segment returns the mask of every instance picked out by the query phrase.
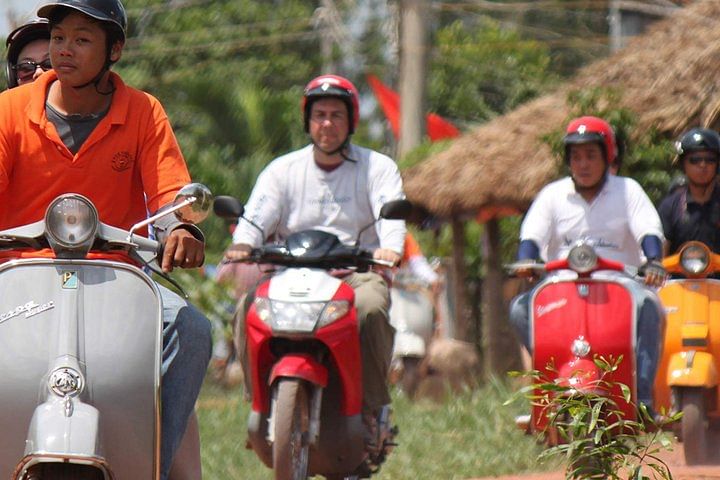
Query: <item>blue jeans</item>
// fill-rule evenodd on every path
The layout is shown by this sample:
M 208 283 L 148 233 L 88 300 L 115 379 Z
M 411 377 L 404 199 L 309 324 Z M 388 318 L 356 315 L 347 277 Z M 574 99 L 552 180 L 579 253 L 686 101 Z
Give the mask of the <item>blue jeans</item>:
M 658 306 L 649 298 L 645 298 L 640 308 L 637 318 L 635 350 L 636 359 L 637 401 L 653 408 L 653 386 L 661 351 L 661 344 L 663 336 L 662 330 L 663 326 L 662 318 L 658 310 Z M 530 312 L 529 301 L 535 289 L 517 296 L 511 301 L 510 310 L 510 321 L 517 332 L 521 341 L 532 355 L 532 346 L 530 338 Z
M 211 328 L 210 323 L 204 315 L 178 295 L 158 284 L 163 304 L 163 324 L 162 383 L 161 393 L 162 411 L 161 426 L 162 430 L 161 443 L 161 480 L 167 479 L 174 455 L 185 432 L 188 419 L 193 410 L 201 388 L 212 350 Z

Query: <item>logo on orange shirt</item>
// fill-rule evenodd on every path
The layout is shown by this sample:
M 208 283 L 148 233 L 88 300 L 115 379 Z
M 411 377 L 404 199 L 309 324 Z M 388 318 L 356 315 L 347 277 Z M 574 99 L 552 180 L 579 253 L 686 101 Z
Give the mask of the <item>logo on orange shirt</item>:
M 133 160 L 129 152 L 123 151 L 115 154 L 112 159 L 112 167 L 116 172 L 121 172 L 130 168 Z

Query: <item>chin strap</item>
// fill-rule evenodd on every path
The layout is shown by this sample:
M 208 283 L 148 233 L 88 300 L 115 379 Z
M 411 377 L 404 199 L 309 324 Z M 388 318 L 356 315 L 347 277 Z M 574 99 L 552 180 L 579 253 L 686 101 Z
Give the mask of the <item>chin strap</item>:
M 343 157 L 343 158 L 347 159 L 343 152 L 346 149 L 350 142 L 350 135 L 348 135 L 343 142 L 339 147 L 331 151 L 327 151 L 322 149 L 313 139 L 311 143 L 315 146 L 313 147 L 316 148 L 326 155 L 334 155 L 340 153 Z
M 112 47 L 109 47 L 106 53 L 106 59 L 104 64 L 98 74 L 89 81 L 79 86 L 74 86 L 73 89 L 83 89 L 90 85 L 94 85 L 94 87 L 97 93 L 104 96 L 111 95 L 115 92 L 116 88 L 110 81 L 110 91 L 101 91 L 98 87 L 101 80 L 106 73 L 109 72 L 111 64 L 113 63 L 110 58 L 112 51 Z
M 329 156 L 334 155 L 339 153 L 344 160 L 355 163 L 357 161 L 347 156 L 346 152 L 350 144 L 350 135 L 348 135 L 342 144 L 337 148 L 331 151 L 327 151 L 318 146 L 313 140 L 312 145 L 324 154 Z

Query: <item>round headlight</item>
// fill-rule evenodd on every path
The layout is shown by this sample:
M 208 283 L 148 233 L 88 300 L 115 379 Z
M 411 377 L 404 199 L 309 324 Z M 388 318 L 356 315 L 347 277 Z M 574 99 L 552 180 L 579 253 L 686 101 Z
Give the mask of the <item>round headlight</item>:
M 699 245 L 690 245 L 683 249 L 680 255 L 680 264 L 687 274 L 694 275 L 702 273 L 708 268 L 710 260 L 709 250 Z
M 568 262 L 571 269 L 579 273 L 586 273 L 593 270 L 597 265 L 598 259 L 597 255 L 592 247 L 586 244 L 581 244 L 573 247 L 570 251 L 568 257 Z
M 58 245 L 70 248 L 80 246 L 92 241 L 98 228 L 98 213 L 94 206 L 89 199 L 78 194 L 68 194 L 57 198 L 49 206 L 45 217 L 46 231 Z

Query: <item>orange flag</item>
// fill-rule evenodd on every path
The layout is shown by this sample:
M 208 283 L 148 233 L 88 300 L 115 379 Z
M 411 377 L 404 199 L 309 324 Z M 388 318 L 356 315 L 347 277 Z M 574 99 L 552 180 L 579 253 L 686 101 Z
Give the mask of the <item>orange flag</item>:
M 396 139 L 399 137 L 400 129 L 400 99 L 399 94 L 385 85 L 374 75 L 368 74 L 367 79 L 386 117 L 390 123 L 393 133 Z M 426 129 L 431 141 L 435 141 L 448 138 L 453 138 L 460 135 L 460 131 L 450 122 L 435 114 L 431 113 L 426 116 Z

